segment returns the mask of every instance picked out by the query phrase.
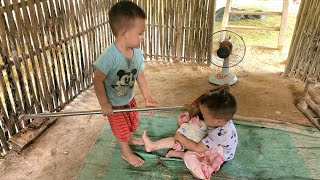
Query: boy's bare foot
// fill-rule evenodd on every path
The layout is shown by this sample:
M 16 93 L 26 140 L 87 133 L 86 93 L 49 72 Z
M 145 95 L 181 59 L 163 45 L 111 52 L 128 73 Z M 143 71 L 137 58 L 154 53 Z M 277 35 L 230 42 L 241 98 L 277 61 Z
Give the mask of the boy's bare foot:
M 145 161 L 136 155 L 132 153 L 127 153 L 129 154 L 121 154 L 121 157 L 130 164 L 134 166 L 134 167 L 138 167 L 142 165 L 143 165 L 144 162 Z
M 140 138 L 131 137 L 129 140 L 129 144 L 132 145 L 144 145 L 144 141 Z
M 174 150 L 170 150 L 166 155 L 165 157 L 168 158 L 175 157 L 183 159 L 184 153 L 186 152 L 176 151 Z
M 153 149 L 153 145 L 152 147 L 153 142 L 151 140 L 147 135 L 146 130 L 144 130 L 142 135 L 142 139 L 144 143 L 146 152 L 151 152 Z

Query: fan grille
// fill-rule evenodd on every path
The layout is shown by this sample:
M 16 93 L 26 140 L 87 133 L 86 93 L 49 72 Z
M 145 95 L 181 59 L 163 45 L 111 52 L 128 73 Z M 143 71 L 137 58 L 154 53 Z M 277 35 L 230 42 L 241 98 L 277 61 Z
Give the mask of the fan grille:
M 240 63 L 243 59 L 245 55 L 246 49 L 245 43 L 242 37 L 236 33 L 231 31 L 225 30 L 215 32 L 209 39 L 208 43 L 208 51 L 210 47 L 211 47 L 211 51 L 206 52 L 211 52 L 210 56 L 211 58 L 210 59 L 211 63 L 219 67 L 228 68 L 223 66 L 224 59 L 220 58 L 217 54 L 217 50 L 219 49 L 220 43 L 223 40 L 231 38 L 231 42 L 233 47 L 232 50 L 231 54 L 229 56 L 229 66 L 227 67 L 231 67 L 235 66 Z

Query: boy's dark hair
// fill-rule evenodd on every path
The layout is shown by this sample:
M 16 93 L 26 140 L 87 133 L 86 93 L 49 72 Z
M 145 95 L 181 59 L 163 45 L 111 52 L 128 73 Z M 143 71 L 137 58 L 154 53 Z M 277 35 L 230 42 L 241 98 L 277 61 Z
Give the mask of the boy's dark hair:
M 229 89 L 221 89 L 223 90 L 210 91 L 203 96 L 202 96 L 200 100 L 200 104 L 206 106 L 211 113 L 212 111 L 212 116 L 223 119 L 228 120 L 230 120 L 233 116 L 237 110 L 237 105 L 235 97 L 227 90 Z
M 146 19 L 146 15 L 144 11 L 137 5 L 134 3 L 130 1 L 121 1 L 113 5 L 108 14 L 109 14 L 109 22 L 113 35 L 116 36 L 118 35 L 120 29 L 126 26 L 130 26 L 133 20 L 136 20 L 134 19 L 139 18 Z

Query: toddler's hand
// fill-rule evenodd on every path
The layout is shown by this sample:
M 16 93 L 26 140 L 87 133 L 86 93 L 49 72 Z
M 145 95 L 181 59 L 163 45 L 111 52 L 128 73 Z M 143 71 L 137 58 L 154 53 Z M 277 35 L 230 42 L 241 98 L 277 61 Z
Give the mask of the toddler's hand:
M 179 127 L 184 123 L 188 123 L 190 119 L 189 113 L 187 112 L 185 112 L 178 115 L 178 117 L 177 122 Z
M 201 126 L 201 125 L 200 121 L 199 116 L 194 116 L 196 117 L 191 118 L 192 123 L 199 126 L 200 128 Z
M 110 103 L 106 103 L 102 105 L 101 106 L 101 111 L 103 116 L 109 116 L 113 114 L 113 112 L 112 105 Z
M 180 142 L 176 141 L 173 146 L 173 149 L 176 151 L 184 151 L 184 147 Z
M 155 107 L 157 105 L 157 101 L 151 97 L 147 97 L 149 98 L 145 98 L 145 103 L 146 107 Z

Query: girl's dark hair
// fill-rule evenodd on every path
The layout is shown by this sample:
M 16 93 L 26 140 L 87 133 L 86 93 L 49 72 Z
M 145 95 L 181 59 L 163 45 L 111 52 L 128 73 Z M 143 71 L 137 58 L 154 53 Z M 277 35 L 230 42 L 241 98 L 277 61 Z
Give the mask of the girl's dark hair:
M 212 113 L 211 115 L 216 118 L 220 118 L 226 120 L 230 120 L 233 116 L 237 110 L 237 105 L 235 97 L 226 89 L 221 89 L 223 90 L 218 90 L 210 91 L 203 96 L 202 96 L 200 100 L 200 104 L 207 107 L 210 112 Z
M 137 5 L 134 3 L 130 1 L 121 1 L 113 5 L 108 14 L 109 14 L 109 22 L 113 35 L 116 36 L 118 35 L 120 29 L 126 26 L 130 26 L 133 20 L 136 20 L 134 19 L 139 18 L 146 19 L 146 15 L 144 11 Z

